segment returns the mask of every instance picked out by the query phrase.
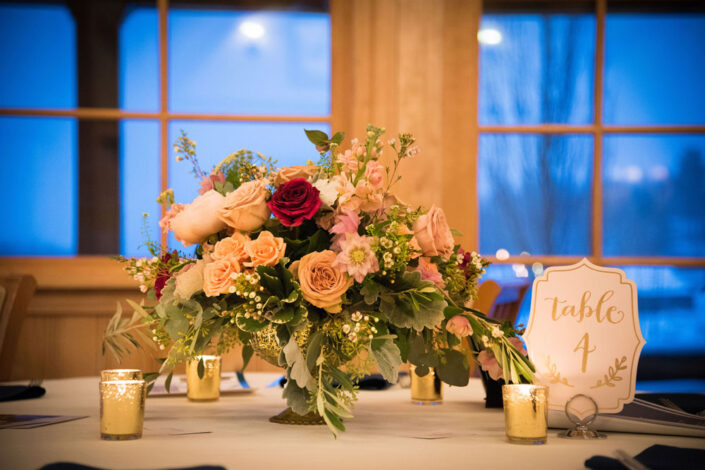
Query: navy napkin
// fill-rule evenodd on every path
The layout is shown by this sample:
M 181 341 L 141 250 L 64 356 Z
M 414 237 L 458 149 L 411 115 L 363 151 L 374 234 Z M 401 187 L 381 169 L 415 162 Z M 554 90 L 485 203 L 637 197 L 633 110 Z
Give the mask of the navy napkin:
M 662 445 L 653 445 L 636 456 L 635 459 L 651 470 L 680 470 L 688 468 L 705 468 L 705 449 L 684 448 Z M 585 467 L 596 470 L 629 470 L 618 459 L 603 456 L 595 456 L 585 461 Z
M 0 386 L 0 402 L 18 400 L 37 398 L 43 396 L 46 392 L 44 388 L 39 386 L 2 385 L 1 385 Z

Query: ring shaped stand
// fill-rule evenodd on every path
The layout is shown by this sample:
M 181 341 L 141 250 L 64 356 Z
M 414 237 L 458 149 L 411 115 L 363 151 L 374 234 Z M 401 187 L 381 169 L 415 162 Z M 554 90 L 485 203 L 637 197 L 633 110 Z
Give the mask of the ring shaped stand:
M 584 394 L 576 394 L 565 404 L 565 413 L 570 422 L 574 424 L 573 428 L 559 433 L 557 437 L 572 439 L 582 439 L 586 440 L 599 439 L 606 439 L 606 435 L 589 428 L 589 425 L 595 420 L 598 415 L 598 405 L 592 397 Z M 580 418 L 576 413 L 575 406 L 587 403 L 592 407 L 592 411 L 584 418 Z

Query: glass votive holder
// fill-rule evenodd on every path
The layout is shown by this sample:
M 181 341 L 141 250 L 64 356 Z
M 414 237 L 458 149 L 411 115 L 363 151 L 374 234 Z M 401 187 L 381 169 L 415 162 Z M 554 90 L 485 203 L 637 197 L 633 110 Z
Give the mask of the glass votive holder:
M 219 399 L 220 393 L 220 382 L 221 360 L 220 356 L 208 355 L 201 355 L 188 362 L 186 368 L 187 390 L 187 396 L 189 400 L 196 401 L 214 401 Z M 203 377 L 199 377 L 198 370 L 199 360 L 203 360 L 204 370 Z
M 113 380 L 100 382 L 100 416 L 101 438 L 105 440 L 128 440 L 137 439 L 142 436 L 146 394 L 146 382 L 142 380 Z
M 505 422 L 505 428 L 507 439 L 511 443 L 540 445 L 546 443 L 547 439 L 548 399 L 548 387 L 544 386 L 528 384 L 506 384 L 502 388 Z
M 101 381 L 126 380 L 143 380 L 143 372 L 139 369 L 109 369 L 101 371 Z
M 416 375 L 416 367 L 410 364 L 411 399 L 412 403 L 422 405 L 437 405 L 442 403 L 443 397 L 443 384 L 433 368 L 428 368 L 428 373 L 423 376 Z

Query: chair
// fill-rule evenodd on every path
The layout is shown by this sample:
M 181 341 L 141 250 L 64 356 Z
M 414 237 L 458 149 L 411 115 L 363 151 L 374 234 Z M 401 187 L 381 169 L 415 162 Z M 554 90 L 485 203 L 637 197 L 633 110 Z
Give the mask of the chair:
M 501 290 L 491 308 L 487 314 L 489 318 L 502 322 L 507 322 L 514 326 L 522 303 L 530 285 L 528 281 L 503 281 L 500 285 Z
M 30 275 L 8 275 L 0 277 L 0 381 L 9 380 L 16 350 L 21 325 L 37 285 L 34 277 Z

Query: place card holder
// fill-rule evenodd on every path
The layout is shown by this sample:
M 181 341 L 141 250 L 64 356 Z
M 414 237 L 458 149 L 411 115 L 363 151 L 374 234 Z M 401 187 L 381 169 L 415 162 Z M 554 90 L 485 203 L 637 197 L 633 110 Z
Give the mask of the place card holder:
M 558 437 L 570 439 L 580 439 L 584 440 L 603 439 L 607 438 L 606 435 L 590 428 L 589 425 L 595 420 L 598 415 L 598 406 L 595 400 L 591 397 L 585 394 L 577 394 L 565 403 L 565 413 L 569 421 L 575 425 L 573 428 L 559 433 Z M 579 413 L 578 410 L 586 410 Z M 581 419 L 580 415 L 585 415 Z

